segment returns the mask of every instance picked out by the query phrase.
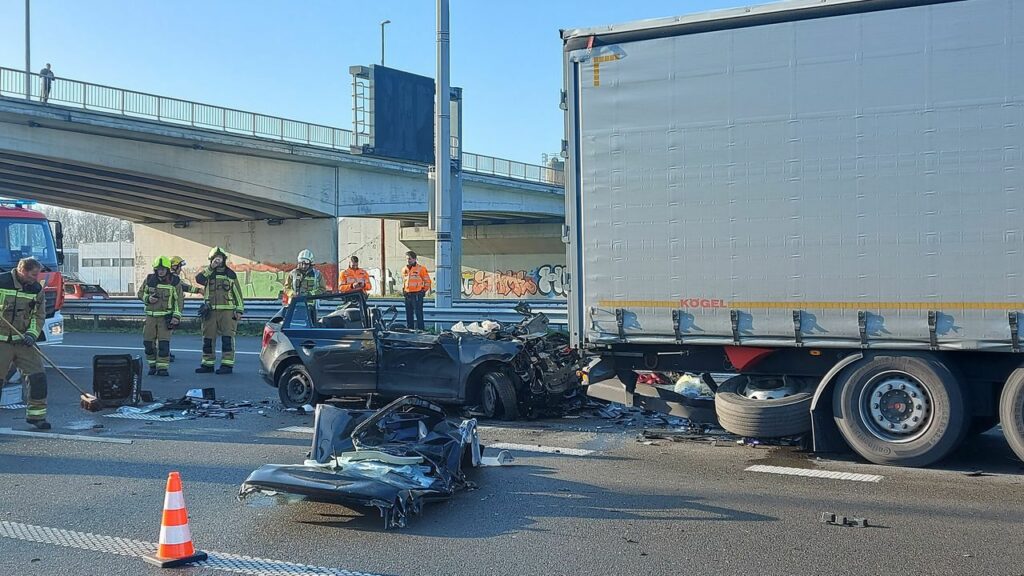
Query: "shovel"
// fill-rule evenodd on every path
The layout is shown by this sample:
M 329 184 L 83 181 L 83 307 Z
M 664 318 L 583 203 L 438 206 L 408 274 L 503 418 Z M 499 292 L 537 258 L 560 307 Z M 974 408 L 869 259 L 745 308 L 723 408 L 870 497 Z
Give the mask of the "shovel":
M 52 367 L 73 387 L 80 393 L 80 407 L 86 411 L 95 412 L 102 410 L 102 403 L 97 397 L 85 391 L 70 378 L 63 370 L 47 357 L 37 345 L 33 343 L 32 348 Z M 0 315 L 0 320 L 18 336 L 24 338 L 24 335 L 15 328 L 6 318 Z

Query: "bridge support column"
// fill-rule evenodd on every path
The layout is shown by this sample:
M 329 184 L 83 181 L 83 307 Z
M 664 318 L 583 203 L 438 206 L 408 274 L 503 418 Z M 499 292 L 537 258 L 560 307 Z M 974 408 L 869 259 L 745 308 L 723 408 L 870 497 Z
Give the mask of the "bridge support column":
M 282 290 L 286 274 L 295 267 L 297 253 L 304 249 L 311 249 L 330 289 L 336 288 L 338 272 L 337 220 L 333 218 L 283 220 L 274 225 L 261 221 L 190 222 L 186 228 L 177 228 L 173 223 L 135 224 L 135 270 L 136 286 L 151 270 L 151 264 L 156 256 L 180 256 L 186 260 L 185 277 L 193 283 L 195 275 L 207 265 L 210 248 L 218 245 L 228 253 L 230 266 L 238 273 L 244 296 L 248 298 L 277 298 Z

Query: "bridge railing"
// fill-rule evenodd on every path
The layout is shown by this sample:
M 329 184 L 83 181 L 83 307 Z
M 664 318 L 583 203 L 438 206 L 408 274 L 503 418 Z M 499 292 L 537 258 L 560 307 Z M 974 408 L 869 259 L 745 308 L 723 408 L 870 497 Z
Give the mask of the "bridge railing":
M 52 81 L 48 99 L 49 103 L 203 129 L 328 148 L 345 152 L 355 143 L 353 133 L 349 130 L 140 92 L 59 77 Z M 462 152 L 462 167 L 465 171 L 514 179 L 558 185 L 564 185 L 563 171 L 547 167 L 470 153 Z M 25 72 L 0 66 L 0 96 L 29 98 L 39 101 L 42 95 L 43 78 L 34 72 L 26 77 Z

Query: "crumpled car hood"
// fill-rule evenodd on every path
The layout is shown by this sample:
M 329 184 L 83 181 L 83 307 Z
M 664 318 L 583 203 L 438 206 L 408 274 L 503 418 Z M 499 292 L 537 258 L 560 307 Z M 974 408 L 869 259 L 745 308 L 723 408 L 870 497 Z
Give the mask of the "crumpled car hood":
M 404 527 L 409 517 L 420 513 L 425 502 L 449 498 L 457 491 L 468 486 L 462 465 L 475 466 L 480 464 L 481 453 L 475 419 L 456 424 L 450 422 L 440 406 L 418 397 L 406 396 L 393 402 L 376 412 L 365 410 L 346 410 L 323 404 L 317 407 L 311 458 L 301 465 L 264 465 L 252 473 L 241 486 L 239 498 L 244 499 L 252 495 L 284 492 L 316 501 L 378 508 L 385 522 L 385 529 Z

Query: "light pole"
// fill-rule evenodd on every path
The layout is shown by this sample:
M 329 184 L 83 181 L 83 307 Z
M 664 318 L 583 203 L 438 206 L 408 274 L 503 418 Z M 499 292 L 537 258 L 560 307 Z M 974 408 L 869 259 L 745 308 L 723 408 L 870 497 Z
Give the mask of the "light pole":
M 30 48 L 30 0 L 25 0 L 25 98 L 31 101 L 31 71 Z
M 380 22 L 381 32 L 381 66 L 384 66 L 385 62 L 385 26 L 391 23 L 390 19 L 385 19 Z

